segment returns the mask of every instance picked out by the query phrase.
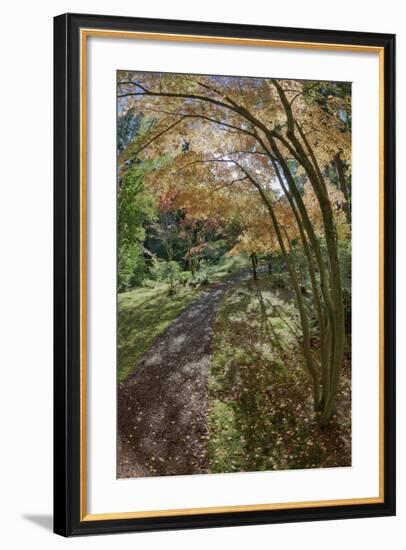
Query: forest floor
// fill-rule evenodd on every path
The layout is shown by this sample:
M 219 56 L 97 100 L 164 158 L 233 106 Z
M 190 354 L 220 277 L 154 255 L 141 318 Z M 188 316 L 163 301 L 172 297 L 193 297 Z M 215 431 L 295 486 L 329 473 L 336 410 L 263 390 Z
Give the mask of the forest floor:
M 300 343 L 301 331 L 296 306 L 288 290 L 274 287 L 271 276 L 263 276 L 256 282 L 250 279 L 229 290 L 219 309 L 214 333 L 212 365 L 209 380 L 209 430 L 208 455 L 209 471 L 213 473 L 336 467 L 351 466 L 351 380 L 350 355 L 348 347 L 337 399 L 337 410 L 328 427 L 321 428 L 317 416 L 313 410 L 312 387 L 304 368 Z
M 245 278 L 248 273 L 240 272 L 230 276 L 225 280 L 202 290 L 199 294 L 154 342 L 147 352 L 143 354 L 133 370 L 118 386 L 118 477 L 132 477 L 156 475 L 177 475 L 207 472 L 208 406 L 208 382 L 212 351 L 213 331 L 218 307 L 227 290 Z
M 122 383 L 134 369 L 139 359 L 150 347 L 155 340 L 182 312 L 190 303 L 198 297 L 202 290 L 210 288 L 211 284 L 227 279 L 230 275 L 247 269 L 247 260 L 242 256 L 224 257 L 210 274 L 210 285 L 192 286 L 188 284 L 182 285 L 177 285 L 176 290 L 172 295 L 168 293 L 169 285 L 164 283 L 152 282 L 152 286 L 138 287 L 133 290 L 118 294 L 118 381 Z
M 302 367 L 299 321 L 295 305 L 288 291 L 274 287 L 270 276 L 264 274 L 255 282 L 243 271 L 199 291 L 183 290 L 166 305 L 159 308 L 160 294 L 144 296 L 144 324 L 123 350 L 126 368 L 119 377 L 118 404 L 118 477 L 194 474 L 343 466 L 351 466 L 351 403 L 350 360 L 347 356 L 339 392 L 337 411 L 328 429 L 320 428 L 312 408 L 310 383 Z M 151 330 L 148 316 L 153 315 L 168 326 L 157 336 Z M 143 353 L 136 346 L 137 358 L 135 362 L 131 341 L 138 341 L 145 332 L 147 337 Z M 134 309 L 130 303 L 124 302 L 124 320 Z M 130 356 L 134 361 L 130 369 Z

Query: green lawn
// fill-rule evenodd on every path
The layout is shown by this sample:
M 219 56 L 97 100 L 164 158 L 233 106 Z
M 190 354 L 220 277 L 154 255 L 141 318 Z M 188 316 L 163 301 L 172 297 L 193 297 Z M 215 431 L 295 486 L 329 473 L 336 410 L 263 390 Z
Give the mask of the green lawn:
M 176 293 L 170 296 L 168 292 L 168 285 L 160 284 L 152 288 L 140 288 L 120 294 L 118 298 L 118 381 L 123 381 L 131 372 L 140 356 L 150 347 L 156 337 L 165 330 L 168 325 L 175 319 L 198 293 L 198 290 L 185 286 L 178 289 Z

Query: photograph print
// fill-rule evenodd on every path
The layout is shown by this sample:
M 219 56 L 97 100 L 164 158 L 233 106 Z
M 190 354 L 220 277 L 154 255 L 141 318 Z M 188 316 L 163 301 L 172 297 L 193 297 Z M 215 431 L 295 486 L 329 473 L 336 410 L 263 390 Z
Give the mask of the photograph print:
M 117 71 L 117 478 L 351 467 L 351 82 L 342 82 L 128 71 Z

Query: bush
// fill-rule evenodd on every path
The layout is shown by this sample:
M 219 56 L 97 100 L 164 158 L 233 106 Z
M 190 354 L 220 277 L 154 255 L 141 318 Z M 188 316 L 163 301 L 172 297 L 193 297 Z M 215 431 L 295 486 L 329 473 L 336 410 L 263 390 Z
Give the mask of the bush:
M 152 265 L 150 269 L 151 275 L 155 281 L 168 283 L 170 288 L 170 294 L 174 293 L 176 285 L 180 280 L 181 269 L 178 263 L 174 261 L 167 262 L 162 260 L 154 259 Z
M 275 274 L 271 275 L 271 279 L 272 283 L 275 288 L 286 288 L 287 284 L 287 276 L 286 274 L 278 273 L 280 274 Z
M 210 281 L 209 274 L 207 270 L 203 270 L 198 272 L 193 276 L 193 277 L 190 282 L 191 286 L 195 286 L 206 285 L 210 283 Z
M 154 288 L 156 286 L 156 282 L 150 279 L 145 279 L 141 282 L 141 286 L 147 288 Z
M 210 242 L 210 245 L 205 248 L 203 252 L 203 256 L 204 260 L 205 260 L 211 264 L 217 264 L 222 258 L 228 249 L 228 242 L 224 239 L 220 239 L 214 242 Z
M 192 274 L 188 271 L 182 271 L 179 275 L 179 282 L 184 285 L 185 285 L 191 280 L 192 276 Z
M 142 283 L 145 271 L 145 262 L 142 254 L 140 245 L 136 242 L 131 244 L 120 247 L 118 253 L 118 292 L 124 292 Z

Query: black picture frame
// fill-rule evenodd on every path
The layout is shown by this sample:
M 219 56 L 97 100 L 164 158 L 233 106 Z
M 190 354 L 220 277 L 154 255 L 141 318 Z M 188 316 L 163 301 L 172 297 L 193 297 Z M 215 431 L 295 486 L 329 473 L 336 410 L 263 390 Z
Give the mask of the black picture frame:
M 174 529 L 211 527 L 385 516 L 395 515 L 395 203 L 395 35 L 385 34 L 259 26 L 75 14 L 64 14 L 54 18 L 54 533 L 65 536 Z M 383 413 L 384 433 L 384 492 L 382 502 L 376 503 L 219 513 L 207 513 L 143 518 L 87 520 L 81 516 L 80 500 L 81 451 L 80 304 L 80 102 L 80 32 L 81 28 L 146 32 L 288 41 L 299 43 L 334 44 L 348 44 L 381 48 L 384 56 L 383 90 L 384 94 L 384 241 L 383 245 L 384 257 L 384 409 Z

